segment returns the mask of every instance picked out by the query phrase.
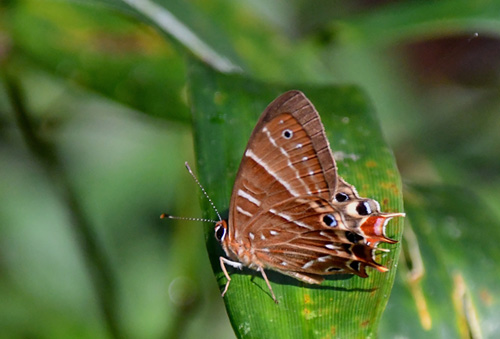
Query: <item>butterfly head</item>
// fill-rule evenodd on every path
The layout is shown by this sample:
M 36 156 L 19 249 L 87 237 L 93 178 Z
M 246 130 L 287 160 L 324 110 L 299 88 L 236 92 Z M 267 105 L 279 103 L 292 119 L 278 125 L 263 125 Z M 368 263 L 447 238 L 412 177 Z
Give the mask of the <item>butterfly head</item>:
M 226 221 L 224 220 L 220 220 L 222 221 L 218 221 L 215 226 L 215 237 L 217 240 L 218 241 L 222 243 L 224 240 L 227 234 L 228 226 Z

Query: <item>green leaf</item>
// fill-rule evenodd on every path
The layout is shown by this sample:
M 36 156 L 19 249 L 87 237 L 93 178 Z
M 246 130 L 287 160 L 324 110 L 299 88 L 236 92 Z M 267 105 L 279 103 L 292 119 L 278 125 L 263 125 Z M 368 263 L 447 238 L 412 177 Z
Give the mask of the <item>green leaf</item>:
M 53 76 L 57 76 L 149 115 L 167 117 L 173 120 L 188 121 L 189 113 L 181 97 L 185 79 L 185 69 L 182 57 L 177 54 L 170 45 L 150 28 L 100 8 L 79 4 L 47 1 L 42 7 L 39 1 L 27 1 L 6 8 L 6 26 L 15 43 L 11 58 L 19 69 L 42 69 Z
M 227 216 L 231 192 L 238 167 L 250 134 L 260 114 L 273 99 L 287 90 L 300 89 L 308 96 L 320 113 L 338 163 L 339 174 L 356 187 L 361 195 L 378 199 L 383 211 L 402 211 L 400 181 L 392 153 L 384 142 L 372 108 L 361 91 L 354 86 L 333 86 L 323 87 L 270 85 L 236 75 L 221 74 L 202 64 L 192 61 L 189 68 L 189 87 L 192 108 L 196 156 L 200 180 L 223 216 Z M 224 299 L 232 325 L 238 337 L 251 338 L 359 337 L 364 338 L 375 333 L 393 283 L 396 261 L 400 246 L 392 245 L 391 252 L 378 259 L 391 269 L 385 274 L 370 270 L 370 277 L 365 279 L 348 275 L 331 276 L 320 286 L 306 284 L 274 272 L 268 272 L 272 287 L 280 302 L 277 306 L 273 301 L 263 279 L 254 271 L 247 269 L 240 271 L 228 268 L 232 279 L 229 289 Z M 205 228 L 209 256 L 220 287 L 224 287 L 226 280 L 219 266 L 219 258 L 223 253 L 213 234 L 213 225 L 207 224 Z M 402 224 L 401 220 L 390 221 L 387 232 L 395 239 L 401 239 Z M 203 199 L 205 216 L 212 219 L 218 218 L 207 201 Z
M 340 38 L 345 44 L 360 43 L 371 45 L 379 45 L 411 39 L 421 39 L 427 35 L 449 35 L 454 32 L 476 32 L 480 31 L 498 33 L 500 29 L 500 3 L 493 1 L 472 2 L 467 0 L 445 0 L 437 2 L 417 1 L 400 1 L 380 8 L 374 11 L 364 12 L 354 18 L 346 20 L 341 23 Z
M 150 24 L 154 26 L 161 32 L 165 34 L 171 39 L 179 44 L 182 48 L 221 71 L 237 71 L 241 70 L 242 63 L 238 56 L 234 51 L 225 31 L 219 28 L 216 20 L 209 20 L 195 6 L 191 6 L 188 2 L 179 0 L 161 0 L 157 1 L 147 0 L 103 0 L 98 2 L 109 4 L 133 13 Z
M 462 188 L 447 186 L 423 186 L 411 185 L 405 191 L 405 204 L 408 215 L 407 220 L 410 226 L 405 229 L 404 257 L 401 261 L 397 282 L 381 327 L 381 337 L 442 338 L 497 338 L 498 332 L 500 287 L 497 280 L 500 275 L 500 250 L 498 246 L 500 235 L 500 222 L 484 201 L 468 190 Z

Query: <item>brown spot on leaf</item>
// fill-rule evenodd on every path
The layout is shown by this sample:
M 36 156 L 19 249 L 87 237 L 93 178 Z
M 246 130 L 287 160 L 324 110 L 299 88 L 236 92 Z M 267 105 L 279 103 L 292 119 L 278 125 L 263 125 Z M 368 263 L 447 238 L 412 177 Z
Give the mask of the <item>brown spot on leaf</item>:
M 387 168 L 386 173 L 388 176 L 388 177 L 392 178 L 395 177 L 395 172 L 392 170 L 388 169 Z
M 336 333 L 336 328 L 333 326 L 331 326 L 330 329 L 330 333 L 333 335 L 337 334 Z
M 395 195 L 398 195 L 399 193 L 399 189 L 397 185 L 395 183 L 391 182 L 381 182 L 380 185 L 381 188 L 392 191 Z
M 304 303 L 307 304 L 311 302 L 311 299 L 309 294 L 305 294 L 304 297 Z

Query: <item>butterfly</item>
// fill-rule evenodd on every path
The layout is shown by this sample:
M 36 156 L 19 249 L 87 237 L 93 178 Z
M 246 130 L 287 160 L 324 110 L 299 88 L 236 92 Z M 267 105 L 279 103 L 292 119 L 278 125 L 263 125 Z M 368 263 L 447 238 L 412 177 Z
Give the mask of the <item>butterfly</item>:
M 228 220 L 217 221 L 215 227 L 215 237 L 220 242 L 227 257 L 220 256 L 220 266 L 227 280 L 222 296 L 226 294 L 231 281 L 226 265 L 240 269 L 247 267 L 260 272 L 275 302 L 277 300 L 264 270 L 271 269 L 309 284 L 321 284 L 325 275 L 342 273 L 367 277 L 366 267 L 371 267 L 384 273 L 389 269 L 375 261 L 376 250 L 388 251 L 377 247 L 378 243 L 397 243 L 385 235 L 386 224 L 393 217 L 404 216 L 404 213 L 382 213 L 377 201 L 359 196 L 355 188 L 338 176 L 336 164 L 319 115 L 313 105 L 302 92 L 294 90 L 285 93 L 277 98 L 265 109 L 251 135 L 237 174 L 231 196 Z

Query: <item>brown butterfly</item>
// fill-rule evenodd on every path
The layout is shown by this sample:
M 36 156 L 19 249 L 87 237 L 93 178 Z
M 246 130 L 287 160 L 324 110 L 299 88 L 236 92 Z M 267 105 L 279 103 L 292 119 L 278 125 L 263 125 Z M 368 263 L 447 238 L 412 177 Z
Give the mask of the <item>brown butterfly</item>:
M 359 197 L 354 187 L 337 175 L 337 168 L 318 113 L 310 101 L 299 91 L 289 91 L 276 98 L 262 114 L 250 138 L 238 171 L 232 193 L 229 211 L 229 219 L 216 222 L 215 237 L 221 244 L 228 258 L 220 256 L 220 264 L 227 280 L 222 296 L 227 292 L 231 279 L 226 269 L 225 264 L 241 269 L 245 266 L 260 271 L 275 302 L 278 302 L 264 270 L 271 269 L 310 284 L 320 284 L 326 275 L 343 273 L 367 277 L 366 266 L 385 272 L 389 270 L 374 260 L 378 242 L 397 243 L 385 235 L 385 226 L 392 217 L 404 216 L 404 213 L 381 213 L 378 201 Z
M 216 223 L 215 236 L 230 259 L 220 256 L 220 264 L 227 280 L 222 296 L 227 292 L 231 279 L 226 269 L 225 264 L 241 269 L 244 265 L 261 273 L 275 302 L 277 301 L 264 269 L 271 269 L 310 284 L 320 284 L 326 275 L 342 273 L 367 277 L 366 266 L 372 267 L 383 273 L 389 270 L 374 260 L 378 242 L 397 243 L 385 235 L 385 226 L 392 217 L 404 216 L 404 213 L 381 213 L 378 201 L 359 197 L 354 187 L 338 176 L 335 162 L 318 113 L 310 101 L 299 91 L 289 91 L 276 98 L 262 114 L 250 138 L 237 174 L 231 197 L 228 221 L 223 220 Z

